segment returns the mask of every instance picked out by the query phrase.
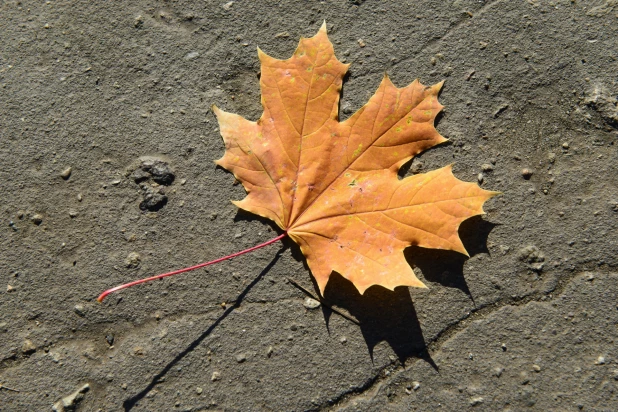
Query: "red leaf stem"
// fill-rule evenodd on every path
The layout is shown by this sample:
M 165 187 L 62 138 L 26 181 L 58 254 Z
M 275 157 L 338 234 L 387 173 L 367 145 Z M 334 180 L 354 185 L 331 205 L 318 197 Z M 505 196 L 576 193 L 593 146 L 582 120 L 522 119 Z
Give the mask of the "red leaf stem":
M 251 252 L 277 242 L 287 236 L 286 232 L 270 240 L 256 246 L 207 262 L 155 276 L 123 284 L 107 290 L 100 294 L 100 296 L 96 299 L 101 303 L 105 298 L 105 297 L 111 293 L 136 285 L 178 274 L 187 272 L 204 267 Z

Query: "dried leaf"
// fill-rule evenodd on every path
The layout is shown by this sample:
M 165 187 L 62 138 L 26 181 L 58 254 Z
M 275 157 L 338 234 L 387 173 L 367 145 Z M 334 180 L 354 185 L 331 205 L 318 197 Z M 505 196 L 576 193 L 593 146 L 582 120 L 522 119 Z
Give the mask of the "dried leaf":
M 349 66 L 337 61 L 324 24 L 316 36 L 301 40 L 293 56 L 286 60 L 275 59 L 258 50 L 261 66 L 260 82 L 264 112 L 256 123 L 214 107 L 226 148 L 225 154 L 216 163 L 233 173 L 246 189 L 247 198 L 233 203 L 240 208 L 272 220 L 299 245 L 322 293 L 332 271 L 336 271 L 353 283 L 361 293 L 374 284 L 393 290 L 397 286 L 424 287 L 404 258 L 403 251 L 408 245 L 450 250 L 467 254 L 458 234 L 459 225 L 464 219 L 483 213 L 482 204 L 495 194 L 453 177 L 450 166 L 427 173 L 399 179 L 397 175 L 399 168 L 417 154 L 446 140 L 434 128 L 434 119 L 443 107 L 436 99 L 442 83 L 427 87 L 416 81 L 404 88 L 396 88 L 386 75 L 376 92 L 366 104 L 343 123 L 338 120 L 339 100 L 343 77 Z

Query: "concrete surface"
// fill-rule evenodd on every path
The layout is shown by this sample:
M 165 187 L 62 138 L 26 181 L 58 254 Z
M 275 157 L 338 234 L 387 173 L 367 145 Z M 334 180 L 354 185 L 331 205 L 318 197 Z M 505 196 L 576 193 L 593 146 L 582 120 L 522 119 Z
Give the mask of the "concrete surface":
M 4 1 L 0 7 L 0 209 L 0 384 L 20 392 L 0 388 L 0 411 L 49 410 L 63 398 L 74 409 L 86 411 L 317 410 L 523 410 L 618 410 L 616 349 L 618 238 L 618 152 L 618 3 L 614 1 L 259 1 L 139 1 L 132 2 Z M 312 309 L 303 288 L 315 296 L 314 285 L 298 248 L 287 242 L 202 270 L 123 291 L 98 304 L 95 297 L 105 289 L 127 281 L 206 261 L 261 243 L 277 235 L 270 223 L 238 211 L 228 200 L 245 196 L 230 174 L 212 164 L 224 151 L 210 104 L 256 119 L 260 112 L 256 46 L 278 58 L 290 57 L 300 36 L 313 36 L 325 18 L 338 57 L 352 64 L 341 104 L 342 119 L 348 117 L 372 95 L 385 70 L 399 86 L 418 78 L 426 85 L 446 79 L 440 99 L 446 108 L 436 128 L 451 141 L 419 156 L 406 173 L 435 169 L 454 162 L 456 176 L 504 193 L 486 205 L 487 216 L 466 221 L 459 232 L 472 256 L 410 248 L 405 253 L 429 290 L 371 288 L 361 297 L 346 280 L 333 275 L 322 306 Z M 156 179 L 151 160 L 162 161 L 160 172 L 175 179 Z

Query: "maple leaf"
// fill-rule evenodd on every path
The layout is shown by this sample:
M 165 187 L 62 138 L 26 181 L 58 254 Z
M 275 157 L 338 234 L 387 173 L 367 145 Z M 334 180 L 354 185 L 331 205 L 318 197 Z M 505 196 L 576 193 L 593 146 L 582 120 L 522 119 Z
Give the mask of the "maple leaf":
M 349 66 L 337 60 L 324 24 L 314 38 L 302 38 L 292 57 L 286 60 L 274 59 L 258 49 L 261 66 L 260 84 L 264 111 L 257 123 L 213 107 L 227 151 L 216 163 L 234 174 L 247 191 L 246 199 L 232 202 L 240 208 L 272 220 L 299 245 L 322 294 L 331 273 L 335 271 L 352 282 L 361 293 L 374 284 L 393 290 L 397 286 L 426 287 L 416 276 L 404 257 L 403 250 L 410 245 L 467 253 L 458 235 L 459 224 L 467 218 L 483 213 L 482 204 L 497 193 L 484 190 L 475 184 L 460 181 L 452 174 L 451 166 L 401 179 L 397 175 L 399 168 L 417 154 L 446 140 L 434 129 L 435 116 L 444 108 L 436 99 L 442 83 L 427 87 L 416 81 L 403 88 L 396 88 L 386 74 L 375 93 L 365 105 L 343 123 L 338 120 L 339 101 L 343 78 Z

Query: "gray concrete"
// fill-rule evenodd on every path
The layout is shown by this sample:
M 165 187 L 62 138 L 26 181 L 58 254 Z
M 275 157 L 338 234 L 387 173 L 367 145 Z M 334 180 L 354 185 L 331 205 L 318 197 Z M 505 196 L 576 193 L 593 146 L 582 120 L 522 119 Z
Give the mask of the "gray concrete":
M 618 3 L 614 1 L 367 1 L 328 2 L 143 1 L 118 3 L 9 1 L 0 5 L 0 216 L 0 384 L 21 392 L 0 389 L 0 411 L 44 410 L 88 384 L 90 389 L 73 402 L 77 410 L 410 410 L 462 409 L 495 410 L 618 410 L 616 395 L 616 272 L 618 264 L 618 155 Z M 213 267 L 120 292 L 99 305 L 95 299 L 102 290 L 124 282 L 227 255 L 277 236 L 272 224 L 238 211 L 228 200 L 245 196 L 230 174 L 212 164 L 224 151 L 210 104 L 256 119 L 260 113 L 256 45 L 279 59 L 291 56 L 300 36 L 313 36 L 325 18 L 338 57 L 352 64 L 341 103 L 342 119 L 349 116 L 373 94 L 385 70 L 398 86 L 418 78 L 426 85 L 446 79 L 440 101 L 447 107 L 436 128 L 451 141 L 421 155 L 406 172 L 417 173 L 454 163 L 455 175 L 473 182 L 482 174 L 482 187 L 504 193 L 486 204 L 487 215 L 467 221 L 459 232 L 472 257 L 411 247 L 405 254 L 429 290 L 371 288 L 361 297 L 350 283 L 335 275 L 325 291 L 325 305 L 310 310 L 301 287 L 316 295 L 310 274 L 297 247 L 288 241 Z M 176 177 L 172 182 L 134 175 L 149 155 L 166 163 Z

